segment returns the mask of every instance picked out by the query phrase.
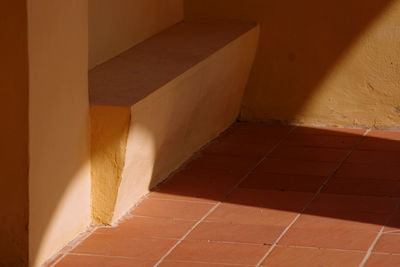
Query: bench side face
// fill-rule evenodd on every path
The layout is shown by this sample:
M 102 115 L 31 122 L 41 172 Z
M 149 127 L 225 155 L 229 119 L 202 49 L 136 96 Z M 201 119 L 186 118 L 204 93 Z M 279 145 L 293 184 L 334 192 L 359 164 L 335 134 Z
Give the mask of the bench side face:
M 259 30 L 257 26 L 232 42 L 171 82 L 161 88 L 132 107 L 129 135 L 127 145 L 125 164 L 119 189 L 113 219 L 115 221 L 126 213 L 132 206 L 155 186 L 169 176 L 169 174 L 181 166 L 190 156 L 216 137 L 230 126 L 238 118 L 242 99 L 255 56 L 258 42 Z

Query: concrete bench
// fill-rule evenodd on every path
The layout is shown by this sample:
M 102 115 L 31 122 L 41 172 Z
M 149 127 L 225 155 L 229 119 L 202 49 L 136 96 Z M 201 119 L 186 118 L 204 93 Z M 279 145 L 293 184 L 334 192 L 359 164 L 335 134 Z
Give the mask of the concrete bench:
M 163 180 L 195 152 L 226 129 L 238 117 L 242 97 L 255 55 L 258 41 L 259 29 L 257 25 L 247 23 L 227 22 L 182 22 L 139 44 L 127 51 L 90 71 L 89 76 L 89 86 L 91 110 L 92 163 L 92 206 L 94 222 L 101 224 L 111 224 L 123 215 L 154 186 Z

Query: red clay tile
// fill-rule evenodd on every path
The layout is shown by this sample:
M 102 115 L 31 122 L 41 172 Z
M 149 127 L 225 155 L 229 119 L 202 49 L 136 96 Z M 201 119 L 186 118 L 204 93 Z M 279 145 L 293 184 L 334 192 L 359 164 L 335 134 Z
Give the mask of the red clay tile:
M 194 186 L 205 185 L 215 187 L 221 186 L 225 187 L 227 185 L 234 185 L 244 176 L 239 174 L 228 171 L 221 171 L 215 170 L 211 171 L 205 170 L 181 170 L 172 176 L 167 182 L 167 184 L 182 185 L 189 185 Z
M 367 267 L 391 267 L 400 266 L 400 255 L 380 254 L 373 253 L 368 260 L 364 266 Z
M 243 133 L 260 134 L 265 136 L 266 135 L 271 135 L 284 134 L 288 133 L 292 128 L 293 130 L 293 126 L 284 125 L 277 123 L 278 124 L 268 123 L 264 123 L 244 122 L 239 122 L 234 124 L 225 132 L 228 133 L 235 133 L 239 132 Z
M 142 201 L 143 202 L 130 213 L 133 215 L 146 216 L 150 217 L 173 218 L 187 220 L 198 220 L 202 218 L 214 205 L 210 203 L 200 203 L 180 201 L 152 199 L 149 198 Z
M 156 265 L 157 261 L 134 259 L 123 258 L 109 257 L 81 255 L 67 255 L 63 260 L 56 265 L 58 267 L 129 267 L 133 266 L 144 267 L 150 267 Z
M 220 136 L 217 140 L 229 143 L 244 144 L 270 144 L 279 142 L 282 139 L 291 131 L 293 127 L 289 126 L 275 125 L 250 124 L 246 125 L 239 124 L 235 124 L 234 126 Z
M 342 251 L 325 249 L 311 248 L 299 248 L 285 247 L 277 246 L 267 258 L 260 266 L 289 267 L 293 266 L 300 267 L 318 267 L 325 266 L 323 267 L 350 266 L 358 266 L 361 262 L 365 254 L 361 252 L 347 251 Z
M 242 179 L 243 175 L 222 171 L 204 171 L 182 170 L 174 175 L 169 181 L 162 185 L 150 194 L 149 198 L 183 200 L 192 201 L 197 201 L 214 202 L 222 200 L 238 183 Z
M 280 210 L 287 211 L 300 212 L 311 199 L 312 199 L 313 195 L 312 193 L 302 192 L 282 192 L 278 191 L 262 190 L 246 188 L 238 188 L 233 192 L 225 202 L 227 203 L 231 203 L 243 206 L 264 207 L 264 208 Z
M 279 210 L 260 207 L 250 206 L 243 206 L 235 204 L 224 203 L 217 208 L 214 212 L 207 217 L 206 222 L 222 222 L 236 224 L 258 225 L 277 226 L 282 226 L 287 225 L 296 217 L 297 213 L 292 211 Z
M 349 152 L 349 149 L 326 148 L 306 147 L 281 146 L 280 146 L 275 150 L 268 156 L 269 158 L 288 159 L 314 161 L 338 162 L 342 161 Z
M 391 151 L 381 151 L 361 150 L 357 150 L 353 152 L 352 153 L 346 162 L 349 163 L 357 163 L 378 164 L 400 164 L 400 154 L 399 152 Z
M 380 196 L 395 197 L 400 197 L 400 181 L 386 180 L 373 179 L 355 178 L 347 178 L 335 177 L 330 180 L 326 187 L 322 190 L 325 193 L 343 194 L 354 195 Z
M 383 252 L 387 253 L 400 254 L 400 234 L 396 233 L 392 233 L 394 234 L 383 234 L 379 239 L 373 250 L 375 252 Z
M 307 213 L 329 214 L 358 212 L 356 213 L 373 213 L 389 215 L 394 209 L 399 199 L 386 197 L 364 196 L 341 195 L 333 194 L 321 194 L 317 196 L 317 197 L 306 210 Z
M 264 144 L 248 144 L 232 143 L 220 141 L 215 141 L 205 148 L 205 149 L 200 152 L 205 155 L 210 154 L 238 156 L 262 157 L 278 143 L 274 141 Z
M 294 130 L 293 134 L 305 134 L 322 135 L 343 136 L 361 136 L 365 133 L 365 129 L 348 128 L 328 127 L 298 127 Z
M 400 141 L 398 140 L 391 140 L 368 137 L 367 137 L 358 145 L 357 149 L 360 150 L 364 150 L 385 151 L 392 151 L 399 152 L 400 150 Z
M 130 238 L 162 238 L 179 239 L 185 235 L 193 226 L 197 222 L 193 221 L 188 221 L 172 219 L 168 218 L 138 217 L 131 217 L 126 220 L 122 222 L 116 227 L 103 228 L 99 228 L 93 233 L 96 234 L 109 235 L 125 237 Z
M 230 264 L 226 264 L 206 263 L 196 262 L 174 261 L 164 261 L 158 266 L 163 267 L 234 267 L 247 266 L 245 265 Z
M 372 179 L 393 180 L 400 180 L 400 165 L 385 164 L 373 165 L 372 164 L 344 163 L 335 175 L 335 177 L 342 177 L 363 178 Z
M 176 244 L 177 240 L 161 239 L 145 239 L 129 238 L 111 235 L 92 235 L 71 251 L 73 253 L 107 256 L 113 256 L 126 257 L 149 260 L 160 260 L 164 254 Z
M 391 218 L 386 226 L 385 225 L 384 232 L 386 233 L 391 232 L 395 232 L 400 233 L 400 211 L 397 211 Z
M 320 162 L 308 161 L 294 160 L 272 159 L 269 158 L 263 161 L 255 171 L 256 172 L 264 172 L 284 174 L 312 175 L 317 176 L 328 176 L 334 171 L 338 164 L 330 162 Z
M 220 241 L 227 242 L 246 243 L 269 244 L 273 244 L 275 241 L 285 229 L 285 226 L 280 226 L 274 225 L 270 226 L 266 225 L 246 224 L 231 223 L 221 222 L 212 222 L 204 221 L 194 229 L 187 238 L 189 240 L 203 240 Z
M 400 131 L 381 130 L 373 130 L 369 132 L 367 136 L 373 138 L 388 140 L 396 140 L 400 141 Z
M 339 232 L 343 230 L 364 231 L 378 233 L 382 227 L 380 223 L 385 222 L 386 216 L 381 215 L 377 214 L 365 213 L 358 213 L 358 215 L 356 211 L 348 214 L 343 214 L 343 217 L 339 216 L 335 216 L 329 217 L 325 216 L 321 216 L 317 214 L 302 214 L 296 222 L 292 227 L 302 229 L 328 229 L 334 232 Z
M 269 190 L 288 191 L 311 192 L 315 192 L 319 189 L 322 184 L 326 179 L 326 177 L 320 176 L 293 175 L 277 174 L 269 173 L 255 172 L 249 175 L 240 185 L 240 187 L 245 188 L 264 189 Z
M 314 247 L 321 248 L 356 250 L 367 251 L 376 237 L 379 231 L 378 227 L 371 226 L 371 230 L 369 230 L 367 225 L 361 229 L 357 229 L 357 223 L 347 223 L 343 221 L 339 224 L 335 224 L 335 220 L 329 220 L 331 221 L 321 219 L 313 222 L 309 219 L 301 220 L 301 216 L 299 221 L 294 224 L 279 242 L 280 245 L 289 246 Z M 337 223 L 340 220 L 336 220 Z
M 166 259 L 166 261 L 185 261 L 204 262 L 226 264 L 233 264 L 256 265 L 269 248 L 269 246 L 261 245 L 254 245 L 234 243 L 223 243 L 203 241 L 194 241 L 184 240 Z
M 360 140 L 361 136 L 341 136 L 321 135 L 299 134 L 293 134 L 287 138 L 283 143 L 284 145 L 295 146 L 319 147 L 330 148 L 338 148 L 349 149 L 353 148 L 356 143 Z
M 259 157 L 242 157 L 222 155 L 205 155 L 198 157 L 189 163 L 184 169 L 199 170 L 209 170 L 230 171 L 233 173 L 237 173 L 244 174 L 256 166 L 260 159 Z
M 152 192 L 149 196 L 149 198 L 154 199 L 158 199 L 188 201 L 193 201 L 209 203 L 215 203 L 224 199 L 224 197 L 233 189 L 233 185 L 225 188 L 221 187 L 215 187 L 204 185 L 190 186 L 192 185 L 175 185 L 167 184 L 162 187 L 156 191 Z

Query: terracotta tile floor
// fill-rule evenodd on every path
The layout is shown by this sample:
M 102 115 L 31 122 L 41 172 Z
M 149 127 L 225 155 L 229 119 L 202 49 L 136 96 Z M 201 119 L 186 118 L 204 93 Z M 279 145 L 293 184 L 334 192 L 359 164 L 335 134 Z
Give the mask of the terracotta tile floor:
M 96 229 L 80 243 L 58 255 L 53 266 L 220 266 L 304 266 L 308 267 L 315 266 L 400 266 L 400 132 L 350 129 L 293 127 L 259 124 L 237 123 L 226 132 L 196 155 L 181 169 L 146 197 L 117 227 Z

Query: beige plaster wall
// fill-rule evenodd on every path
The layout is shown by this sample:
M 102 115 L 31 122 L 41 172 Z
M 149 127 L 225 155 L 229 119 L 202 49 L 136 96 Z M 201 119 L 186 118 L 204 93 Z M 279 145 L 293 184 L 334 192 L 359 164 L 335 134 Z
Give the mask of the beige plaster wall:
M 1 93 L 0 104 L 0 119 L 1 123 L 0 138 L 0 164 L 1 168 L 0 185 L 0 266 L 28 266 L 28 217 L 29 213 L 28 194 L 28 64 L 27 41 L 27 1 L 0 1 L 0 31 L 1 35 L 0 50 L 0 89 Z
M 30 202 L 29 248 L 31 266 L 37 266 L 60 249 L 90 223 L 90 177 L 89 154 L 89 116 L 87 79 L 88 37 L 88 5 L 86 0 L 28 0 L 29 66 L 30 70 L 29 77 L 30 92 L 29 105 L 29 153 L 30 161 L 29 182 L 30 190 L 29 194 Z
M 125 164 L 118 193 L 113 220 L 119 219 L 123 215 L 143 196 L 152 188 L 168 176 L 171 172 L 175 170 L 197 150 L 216 137 L 236 120 L 239 113 L 242 98 L 254 58 L 258 42 L 259 28 L 255 27 L 251 30 L 151 94 L 131 107 L 131 118 Z
M 97 65 L 102 63 L 128 49 L 138 43 L 148 38 L 183 19 L 183 0 L 89 0 L 89 70 Z
M 212 19 L 231 19 L 259 21 L 261 25 L 261 33 L 259 49 L 242 106 L 241 119 L 254 121 L 285 120 L 302 124 L 319 124 L 339 126 L 400 127 L 400 2 L 395 0 L 330 0 L 324 1 L 316 0 L 294 1 L 288 0 L 276 1 L 254 0 L 185 0 L 185 20 Z

